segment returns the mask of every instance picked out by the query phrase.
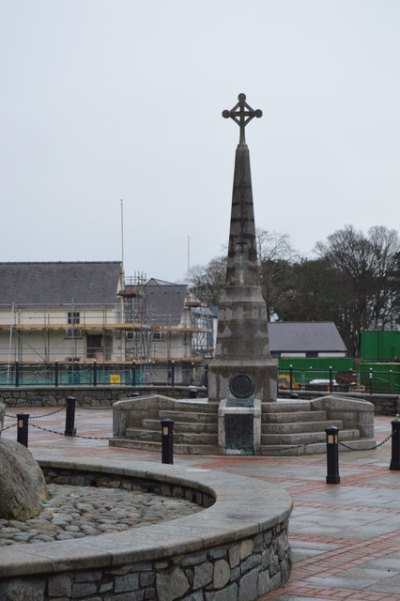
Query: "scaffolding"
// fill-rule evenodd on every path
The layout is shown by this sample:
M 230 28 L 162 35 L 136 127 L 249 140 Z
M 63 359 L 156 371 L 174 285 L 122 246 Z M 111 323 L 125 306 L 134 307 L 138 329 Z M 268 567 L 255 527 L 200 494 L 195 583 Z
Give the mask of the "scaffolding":
M 125 334 L 125 360 L 138 362 L 151 360 L 152 350 L 152 342 L 153 336 L 150 324 L 150 318 L 144 288 L 146 278 L 143 273 L 135 273 L 134 276 L 125 278 L 125 287 L 118 292 L 122 299 L 125 319 L 127 324 L 136 324 L 132 329 L 126 329 Z
M 167 314 L 158 315 L 152 310 L 151 301 L 146 291 L 147 280 L 142 272 L 125 279 L 124 285 L 118 293 L 120 301 L 110 305 L 88 306 L 71 301 L 59 307 L 26 307 L 22 305 L 0 306 L 0 363 L 9 363 L 13 361 L 34 361 L 48 363 L 56 361 L 85 364 L 95 361 L 99 363 L 113 362 L 143 364 L 155 364 L 167 361 L 197 363 L 212 356 L 213 325 L 206 308 L 191 293 L 186 292 L 182 309 L 183 313 L 178 323 Z

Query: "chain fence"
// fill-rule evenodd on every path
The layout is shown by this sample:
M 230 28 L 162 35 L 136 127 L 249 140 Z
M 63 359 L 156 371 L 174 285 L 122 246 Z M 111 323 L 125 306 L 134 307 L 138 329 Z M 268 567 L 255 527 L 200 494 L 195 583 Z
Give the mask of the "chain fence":
M 338 445 L 351 451 L 369 451 L 378 449 L 392 439 L 393 433 L 391 432 L 384 440 L 370 447 L 357 448 L 338 440 Z M 307 448 L 317 444 L 324 444 L 324 440 L 319 443 L 313 442 L 290 445 L 279 445 L 279 448 L 275 448 L 273 452 L 281 452 L 283 453 L 289 450 L 302 449 L 304 454 L 307 454 Z M 72 435 L 35 424 L 30 421 L 30 424 L 33 428 L 64 437 L 68 438 Z M 29 415 L 30 420 L 40 419 L 52 416 L 66 410 L 64 406 L 53 411 L 40 415 Z M 98 436 L 85 436 L 74 433 L 73 437 L 82 439 L 95 440 L 109 440 L 110 437 Z M 113 408 L 111 404 L 109 407 L 81 407 L 89 410 L 98 411 L 109 411 Z M 15 423 L 5 426 L 0 429 L 0 433 L 18 425 L 16 420 Z M 14 415 L 5 413 L 3 417 L 17 420 L 17 415 Z
M 366 451 L 375 450 L 382 446 L 392 438 L 392 432 L 382 441 L 372 446 L 363 448 L 359 448 L 353 447 L 339 440 L 338 445 L 348 449 L 352 451 Z M 316 444 L 325 444 L 325 440 L 318 443 L 314 442 L 304 443 L 293 445 L 279 445 L 280 449 L 274 449 L 274 452 L 279 451 L 286 452 L 284 451 L 298 449 L 302 448 L 304 450 L 304 454 L 306 454 L 306 448 L 312 446 Z
M 43 414 L 39 415 L 35 415 L 29 414 L 29 422 L 31 427 L 50 433 L 64 437 L 70 438 L 70 435 L 53 429 L 44 427 L 34 423 L 33 424 L 31 420 L 39 419 L 48 417 L 65 411 L 66 408 L 63 406 L 53 411 Z M 18 426 L 18 416 L 6 413 L 5 412 L 4 417 L 10 419 L 16 419 L 15 423 L 5 426 L 0 429 L 0 434 L 4 431 Z M 89 436 L 77 435 L 76 432 L 73 436 L 76 438 L 90 439 L 95 440 L 109 440 L 110 437 Z M 99 410 L 103 410 L 110 411 L 112 408 L 112 406 L 108 407 L 99 407 L 97 408 L 91 407 L 87 409 Z
M 70 438 L 71 436 L 68 435 L 63 432 L 62 432 L 48 428 L 43 427 L 36 424 L 31 424 L 32 427 L 43 431 L 64 437 Z M 90 436 L 86 436 L 75 434 L 74 433 L 73 437 L 76 438 L 92 440 L 109 440 L 110 437 Z
M 382 446 L 391 439 L 392 439 L 392 433 L 390 433 L 384 440 L 371 447 L 357 449 L 340 441 L 338 442 L 339 446 L 342 446 L 350 450 L 355 451 L 366 451 L 375 450 L 380 447 Z

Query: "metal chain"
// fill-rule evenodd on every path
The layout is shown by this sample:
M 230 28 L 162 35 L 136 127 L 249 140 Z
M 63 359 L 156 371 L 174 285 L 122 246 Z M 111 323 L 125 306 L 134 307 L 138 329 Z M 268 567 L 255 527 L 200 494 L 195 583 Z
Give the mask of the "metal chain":
M 389 440 L 392 438 L 392 433 L 391 433 L 387 436 L 388 437 L 379 443 L 371 447 L 366 448 L 356 449 L 352 447 L 351 446 L 339 441 L 339 445 L 353 451 L 365 451 L 374 450 L 382 446 Z
M 39 415 L 35 415 L 29 414 L 31 420 L 32 419 L 37 419 L 53 415 L 62 411 L 65 410 L 65 407 L 62 407 L 54 411 L 50 412 L 46 414 Z M 5 417 L 9 418 L 16 419 L 17 415 L 5 414 L 4 413 Z
M 17 426 L 16 422 L 15 424 L 12 424 L 8 426 L 4 427 L 0 430 L 0 433 L 13 427 L 16 427 Z
M 391 432 L 383 441 L 371 447 L 360 449 L 355 448 L 348 445 L 340 441 L 339 440 L 338 444 L 353 451 L 363 451 L 374 450 L 378 448 L 384 444 L 393 437 Z M 292 445 L 284 445 L 279 449 L 275 449 L 278 451 L 284 451 L 289 449 L 304 448 L 304 450 L 308 446 L 319 443 L 302 443 L 304 444 Z
M 46 414 L 38 415 L 31 415 L 30 413 L 30 419 L 37 419 L 53 415 L 60 412 L 65 410 L 65 407 L 62 407 L 54 411 L 50 412 Z
M 36 424 L 31 424 L 32 427 L 47 432 L 59 435 L 63 437 L 67 435 L 65 433 L 54 430 L 40 426 Z M 85 436 L 81 436 L 75 435 L 72 437 L 77 438 L 96 440 L 109 440 L 110 437 L 105 437 Z

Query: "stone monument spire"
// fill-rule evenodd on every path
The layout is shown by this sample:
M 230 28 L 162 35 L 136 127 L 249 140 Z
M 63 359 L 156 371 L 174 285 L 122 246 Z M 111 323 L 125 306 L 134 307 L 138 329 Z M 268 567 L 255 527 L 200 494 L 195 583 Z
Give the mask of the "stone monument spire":
M 257 255 L 252 188 L 249 150 L 245 140 L 245 127 L 252 118 L 262 116 L 262 110 L 254 111 L 246 102 L 246 94 L 239 94 L 239 101 L 231 111 L 226 110 L 222 113 L 224 118 L 231 118 L 240 126 L 240 139 L 236 150 L 229 242 L 227 262 L 226 284 L 230 286 L 251 285 L 258 285 L 259 281 L 257 269 Z
M 236 376 L 247 376 L 254 384 L 254 397 L 266 401 L 276 400 L 276 363 L 270 358 L 266 304 L 262 295 L 257 266 L 257 253 L 249 150 L 245 138 L 245 127 L 253 118 L 262 116 L 261 110 L 254 110 L 247 104 L 245 94 L 240 94 L 236 105 L 230 111 L 226 110 L 222 113 L 223 117 L 232 119 L 239 125 L 240 131 L 239 143 L 236 149 L 231 214 L 226 280 L 219 311 L 216 357 L 210 364 L 209 375 L 209 401 L 219 401 L 229 396 L 231 380 Z M 238 383 L 241 378 L 235 378 Z

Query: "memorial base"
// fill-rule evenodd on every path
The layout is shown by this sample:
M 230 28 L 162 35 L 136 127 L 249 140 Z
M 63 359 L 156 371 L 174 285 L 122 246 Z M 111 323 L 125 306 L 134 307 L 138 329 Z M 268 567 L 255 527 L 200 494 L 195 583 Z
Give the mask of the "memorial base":
M 224 450 L 225 454 L 230 455 L 254 455 L 259 454 L 261 442 L 261 401 L 258 399 L 244 399 L 228 398 L 220 401 L 218 413 L 218 443 Z

